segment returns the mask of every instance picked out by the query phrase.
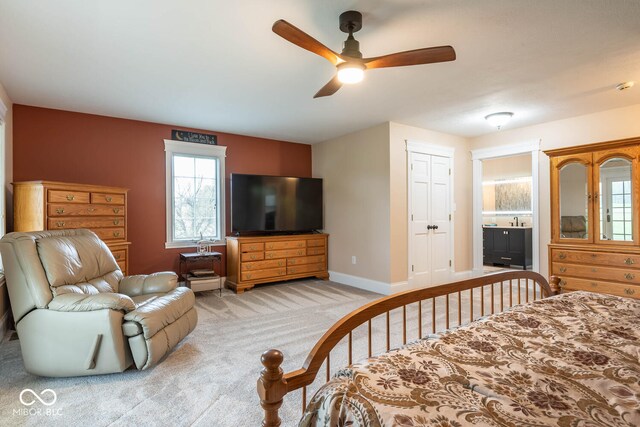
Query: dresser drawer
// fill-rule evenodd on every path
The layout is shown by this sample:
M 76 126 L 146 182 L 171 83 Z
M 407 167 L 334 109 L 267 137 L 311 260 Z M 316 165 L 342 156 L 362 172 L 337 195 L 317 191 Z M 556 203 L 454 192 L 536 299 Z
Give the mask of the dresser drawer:
M 118 263 L 127 261 L 126 260 L 126 250 L 124 249 L 121 249 L 117 250 L 113 250 L 111 251 L 115 259 Z
M 268 250 L 295 249 L 293 248 L 303 248 L 306 246 L 306 242 L 303 240 L 299 240 L 295 241 L 289 241 L 267 242 L 265 244 L 265 249 Z
M 58 217 L 60 218 L 48 219 L 48 230 L 61 229 L 91 228 L 112 227 L 123 227 L 125 223 L 125 219 L 121 217 L 88 218 L 76 217 L 66 218 Z
M 86 192 L 73 191 L 53 190 L 48 190 L 47 202 L 52 203 L 90 203 L 90 193 Z
M 117 261 L 117 263 L 120 269 L 123 273 L 125 276 L 127 273 L 126 267 L 127 269 L 126 261 L 124 260 L 120 261 Z
M 325 239 L 308 239 L 307 242 L 307 247 L 320 247 L 325 245 Z
M 307 255 L 316 255 L 325 254 L 326 249 L 324 248 L 326 247 L 311 247 L 307 248 Z
M 640 298 L 640 287 L 629 284 L 623 284 L 604 281 L 583 279 L 567 277 L 568 278 L 562 278 L 560 284 L 563 291 L 570 291 L 581 290 L 628 297 Z
M 292 257 L 297 257 L 306 255 L 306 249 L 289 249 L 285 250 L 281 250 L 265 251 L 265 259 L 285 258 Z
M 314 263 L 324 263 L 325 261 L 325 256 L 323 255 L 317 255 L 315 256 L 299 257 L 287 259 L 287 265 L 291 266 L 292 265 L 300 265 Z
M 96 205 L 88 204 L 63 204 L 47 204 L 48 217 L 73 216 L 124 216 L 124 211 L 123 207 L 117 206 Z
M 93 192 L 91 194 L 91 203 L 96 204 L 107 204 L 120 205 L 124 205 L 125 201 L 125 195 L 123 194 L 101 193 Z
M 282 267 L 286 266 L 286 260 L 282 259 L 274 260 L 246 262 L 241 263 L 241 271 L 250 271 Z
M 102 240 L 123 240 L 125 237 L 125 232 L 124 228 L 92 228 L 91 230 Z
M 553 263 L 553 269 L 552 274 L 559 276 L 561 279 L 565 277 L 572 277 L 603 280 L 608 281 L 624 283 L 640 284 L 640 271 L 623 268 L 605 267 L 594 265 L 579 265 L 559 263 Z
M 640 268 L 640 255 L 630 254 L 624 254 L 605 252 L 576 251 L 572 250 L 563 250 L 552 248 L 552 260 L 556 262 L 586 264 L 591 265 L 593 264 L 609 266 L 623 266 L 631 268 Z
M 240 246 L 240 251 L 243 252 L 263 251 L 264 249 L 264 243 L 242 243 Z
M 324 263 L 311 263 L 313 264 L 308 264 L 292 266 L 287 267 L 287 274 L 296 274 L 303 273 L 320 271 L 324 270 Z
M 283 267 L 282 268 L 270 269 L 259 270 L 248 272 L 241 272 L 241 280 L 244 281 L 255 280 L 265 278 L 281 276 L 285 276 L 287 273 L 287 269 Z
M 246 261 L 252 261 L 263 260 L 264 258 L 264 252 L 247 252 L 241 254 L 241 261 L 245 262 Z

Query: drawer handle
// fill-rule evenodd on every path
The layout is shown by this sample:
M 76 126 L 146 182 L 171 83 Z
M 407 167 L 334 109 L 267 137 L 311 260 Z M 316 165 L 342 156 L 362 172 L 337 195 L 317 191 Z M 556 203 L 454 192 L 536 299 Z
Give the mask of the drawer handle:
M 559 254 L 559 259 L 566 259 L 567 256 L 566 253 L 562 252 L 560 253 Z
M 286 275 L 286 270 L 280 270 L 278 271 L 279 275 Z M 292 272 L 294 272 L 293 269 Z
M 269 244 L 271 245 L 268 245 L 267 249 L 273 249 L 273 244 Z
M 278 261 L 278 266 L 283 266 L 284 264 L 284 262 L 282 261 Z
M 95 211 L 97 209 L 93 208 L 87 208 L 87 211 L 91 213 Z
M 635 277 L 635 275 L 631 273 L 627 273 L 626 275 L 625 273 L 625 278 L 628 280 L 633 280 Z
M 66 198 L 68 201 L 73 201 L 75 197 L 75 196 L 71 194 L 72 195 L 67 195 Z
M 625 292 L 627 295 L 631 295 L 635 294 L 635 290 L 628 288 L 627 289 L 626 287 Z
M 512 260 L 512 258 L 506 257 L 501 257 L 502 260 Z
M 112 197 L 108 196 L 105 196 L 105 200 L 108 202 L 111 202 L 112 201 Z
M 274 255 L 272 253 L 268 253 L 270 254 L 267 254 L 267 258 L 271 258 L 269 259 L 273 258 Z
M 559 271 L 562 273 L 566 272 L 566 267 L 561 267 L 560 266 Z
M 117 214 L 118 212 L 119 214 L 120 209 L 121 208 L 113 208 L 113 212 Z
M 592 282 L 590 283 L 593 288 L 594 286 L 594 288 L 598 286 L 598 283 L 596 282 Z
M 304 252 L 300 250 L 298 251 L 297 252 L 298 255 L 303 255 L 304 253 Z
M 252 275 L 253 274 L 247 273 L 246 276 L 247 279 L 251 279 Z
M 56 208 L 56 213 L 59 214 L 63 214 L 64 212 L 64 208 L 58 208 L 57 210 Z
M 119 231 L 115 231 L 114 233 L 113 231 L 113 235 L 114 237 L 118 237 L 120 236 L 120 232 Z
M 116 260 L 118 260 L 122 257 L 121 256 L 120 254 L 116 254 L 115 257 Z
M 119 219 L 115 219 L 113 222 L 114 225 L 118 225 L 120 222 L 120 220 Z
M 634 260 L 630 258 L 626 258 L 624 262 L 626 265 L 630 265 L 634 264 Z
M 255 260 L 256 259 L 256 255 L 252 254 L 251 253 L 250 258 L 251 260 Z
M 65 226 L 65 222 L 63 221 L 58 221 L 57 223 L 56 221 L 56 226 L 59 227 L 63 227 Z
M 564 288 L 564 285 L 565 287 L 567 282 L 563 279 L 561 279 L 559 283 L 559 286 L 561 289 Z

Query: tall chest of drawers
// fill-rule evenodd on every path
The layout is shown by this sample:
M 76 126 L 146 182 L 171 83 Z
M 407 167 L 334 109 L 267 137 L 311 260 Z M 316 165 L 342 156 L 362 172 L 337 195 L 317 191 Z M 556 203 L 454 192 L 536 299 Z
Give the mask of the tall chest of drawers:
M 227 237 L 227 286 L 239 294 L 259 284 L 308 277 L 328 278 L 327 258 L 328 234 L 301 234 L 296 235 L 256 237 Z
M 127 237 L 127 189 L 123 188 L 47 181 L 14 182 L 14 230 L 19 232 L 85 228 L 95 232 L 108 246 L 124 274 L 127 275 L 129 244 Z

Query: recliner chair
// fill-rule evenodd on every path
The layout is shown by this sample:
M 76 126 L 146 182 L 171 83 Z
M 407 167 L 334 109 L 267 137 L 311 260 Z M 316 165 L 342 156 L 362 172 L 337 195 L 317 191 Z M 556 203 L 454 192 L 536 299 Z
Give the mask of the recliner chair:
M 18 333 L 25 369 L 32 374 L 52 377 L 92 375 L 125 371 L 133 362 L 138 369 L 146 369 L 156 364 L 196 327 L 195 295 L 189 288 L 177 287 L 177 274 L 169 272 L 124 277 L 108 247 L 92 231 L 78 229 L 7 234 L 0 241 L 0 247 L 12 310 Z

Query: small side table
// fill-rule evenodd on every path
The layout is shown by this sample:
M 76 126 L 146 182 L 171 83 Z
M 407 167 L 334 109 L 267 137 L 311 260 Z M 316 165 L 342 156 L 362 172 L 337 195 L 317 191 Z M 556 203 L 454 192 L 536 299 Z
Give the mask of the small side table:
M 212 261 L 212 270 L 215 272 L 220 271 L 222 258 L 222 253 L 218 252 L 206 252 L 202 253 L 195 252 L 191 253 L 180 253 L 179 277 L 185 280 L 186 285 L 191 288 L 191 282 L 197 280 L 191 280 L 195 278 L 189 274 L 189 264 L 202 261 Z M 222 286 L 221 281 L 218 288 L 221 296 Z M 219 281 L 221 280 L 220 276 L 216 273 Z M 216 264 L 218 268 L 216 270 Z

